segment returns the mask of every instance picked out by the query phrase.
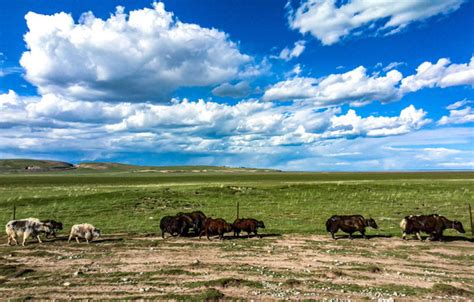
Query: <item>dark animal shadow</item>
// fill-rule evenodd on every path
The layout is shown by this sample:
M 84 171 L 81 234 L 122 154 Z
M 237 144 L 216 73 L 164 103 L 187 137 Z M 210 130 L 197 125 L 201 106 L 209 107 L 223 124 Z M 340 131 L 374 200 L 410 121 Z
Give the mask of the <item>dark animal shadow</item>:
M 94 239 L 94 240 L 90 242 L 92 243 L 96 243 L 113 242 L 120 242 L 124 240 L 124 238 L 100 238 L 98 239 Z
M 367 239 L 369 240 L 373 238 L 390 238 L 394 237 L 391 235 L 387 235 L 377 234 L 375 235 L 366 235 Z M 335 236 L 337 240 L 342 239 L 349 239 L 349 235 L 335 235 Z M 361 235 L 352 235 L 352 238 L 355 239 L 363 239 L 365 238 Z
M 124 240 L 124 238 L 100 238 L 96 239 L 92 240 L 94 241 L 90 241 L 91 244 L 94 243 L 115 242 L 119 242 Z M 47 238 L 41 240 L 45 243 L 50 242 L 62 241 L 61 242 L 67 241 L 65 242 L 67 242 L 69 238 L 68 234 L 67 236 L 57 236 L 56 238 L 52 237 L 53 238 Z M 76 240 L 73 238 L 72 240 L 71 238 L 71 243 L 73 243 L 73 242 L 77 244 Z M 85 239 L 80 239 L 80 243 L 86 242 Z
M 474 238 L 470 238 L 463 236 L 443 236 L 441 242 L 448 242 L 461 241 L 474 242 Z M 423 239 L 429 238 L 427 237 L 423 238 L 422 236 Z
M 247 235 L 242 235 L 242 233 L 239 237 L 235 237 L 232 235 L 228 235 L 224 236 L 224 240 L 240 240 L 249 239 L 257 237 L 258 238 L 277 237 L 281 237 L 282 235 L 283 234 L 272 233 L 268 233 L 266 234 L 252 235 L 251 234 L 249 238 Z

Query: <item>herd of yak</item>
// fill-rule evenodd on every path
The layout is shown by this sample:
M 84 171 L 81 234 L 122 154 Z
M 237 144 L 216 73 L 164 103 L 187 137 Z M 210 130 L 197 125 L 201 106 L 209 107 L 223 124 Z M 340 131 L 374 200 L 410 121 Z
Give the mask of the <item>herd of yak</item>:
M 233 232 L 234 237 L 239 237 L 242 231 L 246 232 L 249 238 L 252 233 L 259 237 L 258 228 L 265 228 L 264 222 L 251 218 L 237 219 L 231 224 L 220 218 L 209 218 L 201 211 L 195 211 L 190 213 L 179 213 L 173 216 L 166 216 L 161 219 L 160 226 L 163 239 L 167 233 L 174 237 L 194 235 L 200 238 L 204 235 L 209 239 L 213 236 L 219 235 L 219 239 L 223 239 L 225 233 Z M 399 223 L 403 233 L 402 238 L 406 239 L 407 234 L 413 234 L 421 241 L 420 232 L 428 233 L 428 240 L 442 240 L 443 231 L 447 229 L 454 229 L 461 233 L 466 233 L 460 221 L 452 221 L 435 213 L 430 215 L 407 216 Z M 24 246 L 26 241 L 30 236 L 35 237 L 41 244 L 40 234 L 44 233 L 46 237 L 52 235 L 56 238 L 56 232 L 63 229 L 63 224 L 53 220 L 40 220 L 36 218 L 29 218 L 18 220 L 11 220 L 6 225 L 6 232 L 8 239 L 8 245 L 18 244 L 17 238 L 22 236 L 22 245 Z M 379 228 L 373 218 L 366 219 L 361 215 L 335 215 L 326 220 L 326 229 L 335 240 L 335 234 L 340 230 L 349 234 L 350 240 L 355 232 L 361 233 L 366 239 L 365 227 Z M 68 242 L 74 238 L 79 244 L 79 239 L 84 239 L 88 243 L 101 235 L 100 230 L 93 225 L 85 223 L 73 225 L 71 229 Z

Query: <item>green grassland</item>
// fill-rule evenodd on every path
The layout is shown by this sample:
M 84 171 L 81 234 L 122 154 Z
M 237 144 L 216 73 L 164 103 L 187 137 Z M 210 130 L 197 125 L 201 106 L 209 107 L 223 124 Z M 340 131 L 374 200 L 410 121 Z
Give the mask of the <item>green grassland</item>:
M 36 173 L 0 173 L 0 222 L 5 223 L 11 219 L 13 206 L 17 207 L 17 218 L 36 217 L 43 219 L 55 219 L 63 222 L 67 228 L 76 223 L 88 222 L 96 225 L 106 233 L 159 233 L 159 221 L 162 216 L 184 211 L 201 210 L 211 217 L 221 217 L 232 222 L 236 216 L 236 203 L 240 202 L 240 217 L 253 217 L 264 220 L 267 228 L 264 232 L 282 234 L 290 233 L 313 234 L 326 234 L 324 224 L 327 218 L 334 214 L 360 214 L 373 217 L 379 225 L 379 230 L 369 230 L 369 234 L 400 235 L 399 222 L 405 215 L 438 213 L 452 219 L 459 219 L 470 232 L 467 204 L 474 205 L 474 172 L 366 173 L 298 173 L 263 171 L 245 171 L 233 172 L 213 170 L 207 173 L 163 173 L 155 172 L 137 173 L 129 170 L 120 169 L 94 172 L 87 171 Z M 456 234 L 451 230 L 447 234 Z

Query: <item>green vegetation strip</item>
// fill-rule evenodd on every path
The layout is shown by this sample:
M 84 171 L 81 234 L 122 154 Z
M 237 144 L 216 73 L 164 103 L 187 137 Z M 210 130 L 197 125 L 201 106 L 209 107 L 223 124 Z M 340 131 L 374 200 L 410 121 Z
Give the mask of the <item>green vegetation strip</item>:
M 368 235 L 380 235 L 399 236 L 400 232 L 398 224 L 403 217 L 410 214 L 437 213 L 462 222 L 469 233 L 470 229 L 467 204 L 474 204 L 474 172 L 416 173 L 283 173 L 271 172 L 259 173 L 142 173 L 122 172 L 120 173 L 6 174 L 0 175 L 0 221 L 7 222 L 12 218 L 12 209 L 16 205 L 17 218 L 34 217 L 59 220 L 65 224 L 66 231 L 72 224 L 88 222 L 96 225 L 106 234 L 121 232 L 138 234 L 147 233 L 159 233 L 159 221 L 161 217 L 182 211 L 201 210 L 211 217 L 221 217 L 231 222 L 236 218 L 236 203 L 240 202 L 240 216 L 262 219 L 268 228 L 260 232 L 274 235 L 291 233 L 310 234 L 326 234 L 324 223 L 333 214 L 360 214 L 373 217 L 379 225 L 379 230 L 368 229 Z M 458 235 L 453 231 L 447 231 L 446 235 Z

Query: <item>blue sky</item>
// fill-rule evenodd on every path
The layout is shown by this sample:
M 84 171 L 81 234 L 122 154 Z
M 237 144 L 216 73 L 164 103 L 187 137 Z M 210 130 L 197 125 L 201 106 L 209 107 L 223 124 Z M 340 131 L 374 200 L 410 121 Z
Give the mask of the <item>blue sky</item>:
M 158 2 L 140 1 L 51 1 L 0 1 L 0 158 L 46 158 L 70 161 L 115 161 L 127 163 L 160 165 L 199 164 L 277 168 L 287 170 L 332 171 L 474 169 L 474 58 L 474 2 L 461 0 L 426 1 L 312 0 L 302 1 L 252 0 L 178 0 Z

